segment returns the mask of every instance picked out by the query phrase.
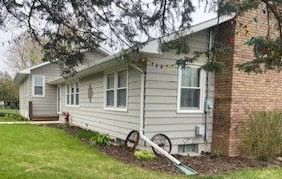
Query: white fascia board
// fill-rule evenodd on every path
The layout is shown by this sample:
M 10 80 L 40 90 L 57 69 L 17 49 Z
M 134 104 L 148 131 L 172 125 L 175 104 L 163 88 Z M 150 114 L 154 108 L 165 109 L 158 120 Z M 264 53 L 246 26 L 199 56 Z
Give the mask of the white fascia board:
M 44 66 L 49 64 L 52 63 L 48 61 L 48 62 L 41 63 L 37 65 L 24 69 L 18 72 L 18 73 L 23 74 L 30 74 L 31 72 L 31 70 Z

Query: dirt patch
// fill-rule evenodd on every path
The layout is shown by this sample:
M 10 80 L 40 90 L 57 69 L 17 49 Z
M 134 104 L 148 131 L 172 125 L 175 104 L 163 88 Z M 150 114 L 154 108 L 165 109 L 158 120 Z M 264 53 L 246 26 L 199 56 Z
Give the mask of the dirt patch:
M 230 171 L 246 169 L 257 169 L 267 167 L 282 167 L 282 162 L 274 161 L 260 161 L 252 159 L 236 157 L 216 156 L 206 154 L 199 157 L 194 157 L 175 155 L 175 157 L 181 161 L 185 165 L 189 166 L 195 170 L 201 175 L 211 175 Z M 164 157 L 158 156 L 152 161 L 143 161 L 136 159 L 132 151 L 129 150 L 122 146 L 110 145 L 105 146 L 94 146 L 101 152 L 125 163 L 130 164 L 141 167 L 147 169 L 166 172 L 171 174 L 175 174 L 179 173 L 174 166 L 169 160 Z M 83 129 L 76 127 L 66 127 L 58 126 L 63 129 L 68 133 L 76 137 L 77 137 L 79 132 L 83 131 Z M 84 143 L 89 144 L 90 140 L 80 138 Z

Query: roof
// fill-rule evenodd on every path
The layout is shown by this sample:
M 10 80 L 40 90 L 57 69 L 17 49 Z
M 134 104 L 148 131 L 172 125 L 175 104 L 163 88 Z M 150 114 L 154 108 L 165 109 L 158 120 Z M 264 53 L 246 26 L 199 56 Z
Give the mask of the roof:
M 16 84 L 20 84 L 31 72 L 31 70 L 47 65 L 51 63 L 52 62 L 43 62 L 45 63 L 41 63 L 37 65 L 27 68 L 16 73 L 16 74 L 13 80 Z
M 223 23 L 232 19 L 236 16 L 234 15 L 231 15 L 227 16 L 223 16 L 219 18 L 214 18 L 192 26 L 190 28 L 180 31 L 172 33 L 166 36 L 160 37 L 160 38 L 149 41 L 147 43 L 140 51 L 144 53 L 151 53 L 160 54 L 161 52 L 160 48 L 159 47 L 161 43 L 162 42 L 166 42 L 174 40 L 182 36 L 186 36 L 190 34 L 198 32 L 202 30 L 207 29 L 216 25 L 219 24 Z M 101 59 L 101 61 L 89 67 L 78 72 L 77 72 L 76 76 L 77 78 L 89 75 L 102 70 L 107 67 L 105 65 L 118 57 L 122 56 L 120 55 L 125 51 L 122 51 L 116 54 L 112 55 L 111 55 L 106 51 L 102 49 L 99 49 L 98 51 L 105 54 L 109 55 Z M 30 74 L 30 70 L 37 68 L 51 62 L 46 62 L 44 63 L 21 71 L 16 75 L 15 79 L 17 79 L 17 75 L 24 74 Z M 59 78 L 53 81 L 47 82 L 50 84 L 58 84 L 62 83 L 66 80 L 62 77 Z
M 44 62 L 34 66 L 24 69 L 16 73 L 16 74 L 13 80 L 16 84 L 20 84 L 30 73 L 31 75 L 31 70 L 47 65 L 51 63 L 52 62 L 47 61 L 49 62 Z M 98 51 L 97 52 L 101 53 L 107 56 L 111 53 L 106 50 L 102 48 L 96 48 L 98 49 L 94 49 Z
M 207 29 L 219 24 L 223 23 L 232 19 L 235 17 L 235 13 L 231 15 L 218 17 L 205 21 L 201 23 L 190 26 L 190 27 L 180 31 L 175 32 L 165 36 L 149 41 L 142 49 L 143 52 L 152 53 L 160 53 L 161 51 L 159 47 L 160 43 L 163 42 L 168 42 L 176 39 L 182 36 L 186 36 L 190 34 L 198 32 L 202 30 Z
M 118 53 L 113 55 L 108 56 L 104 58 L 98 63 L 97 63 L 94 65 L 82 70 L 78 72 L 77 72 L 75 77 L 78 78 L 84 77 L 94 73 L 100 72 L 106 69 L 110 63 L 113 64 L 116 62 L 118 63 L 118 61 L 112 61 L 117 58 L 120 57 L 123 52 L 124 51 L 122 51 Z M 47 82 L 52 85 L 64 83 L 66 80 L 65 78 L 61 77 L 55 80 Z

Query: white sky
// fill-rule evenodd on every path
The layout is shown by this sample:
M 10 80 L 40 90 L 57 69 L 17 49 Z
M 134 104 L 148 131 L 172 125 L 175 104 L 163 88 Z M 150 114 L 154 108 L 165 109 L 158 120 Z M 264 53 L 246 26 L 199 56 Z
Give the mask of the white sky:
M 7 31 L 0 30 L 0 71 L 9 71 L 8 67 L 5 65 L 4 60 L 6 57 L 5 53 L 9 47 L 8 43 L 7 43 L 10 39 L 11 42 L 13 38 L 17 37 L 17 35 L 19 35 L 22 30 L 20 29 L 12 28 Z M 202 3 L 201 7 L 198 7 L 198 3 L 194 5 L 199 8 L 197 8 L 196 13 L 195 11 L 192 15 L 193 20 L 192 25 L 194 24 L 198 24 L 199 23 L 213 18 L 217 16 L 216 15 L 215 13 L 211 13 L 204 10 L 204 6 Z M 6 43 L 3 47 L 2 42 Z

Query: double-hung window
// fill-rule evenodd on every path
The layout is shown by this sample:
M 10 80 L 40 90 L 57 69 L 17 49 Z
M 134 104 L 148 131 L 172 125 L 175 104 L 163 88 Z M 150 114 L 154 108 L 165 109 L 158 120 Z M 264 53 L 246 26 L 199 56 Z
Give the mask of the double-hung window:
M 77 83 L 75 83 L 75 105 L 78 106 L 79 104 L 79 84 Z
M 117 107 L 121 107 L 124 108 L 126 107 L 127 95 L 127 71 L 122 71 L 117 73 L 118 77 L 117 96 Z
M 32 81 L 33 89 L 32 87 L 33 95 L 33 96 L 38 97 L 44 97 L 45 95 L 45 76 L 39 75 L 33 75 L 32 77 Z
M 105 98 L 106 96 L 105 103 L 105 108 L 107 109 L 120 110 L 125 111 L 127 107 L 127 70 L 123 70 L 125 71 L 120 71 L 109 74 L 106 75 L 106 91 Z
M 115 92 L 114 85 L 115 87 L 114 82 L 115 75 L 114 73 L 112 74 L 108 74 L 107 77 L 107 82 L 106 97 L 107 98 L 106 102 L 106 106 L 109 107 L 114 107 L 115 105 Z
M 72 106 L 79 106 L 79 84 L 77 83 L 69 83 L 71 84 L 67 84 L 66 89 L 66 101 L 67 105 Z
M 203 112 L 204 96 L 203 98 L 204 90 L 204 81 L 205 72 L 199 68 L 193 67 L 186 67 L 184 68 L 180 67 L 179 70 L 178 94 L 178 107 L 177 105 L 178 112 Z

